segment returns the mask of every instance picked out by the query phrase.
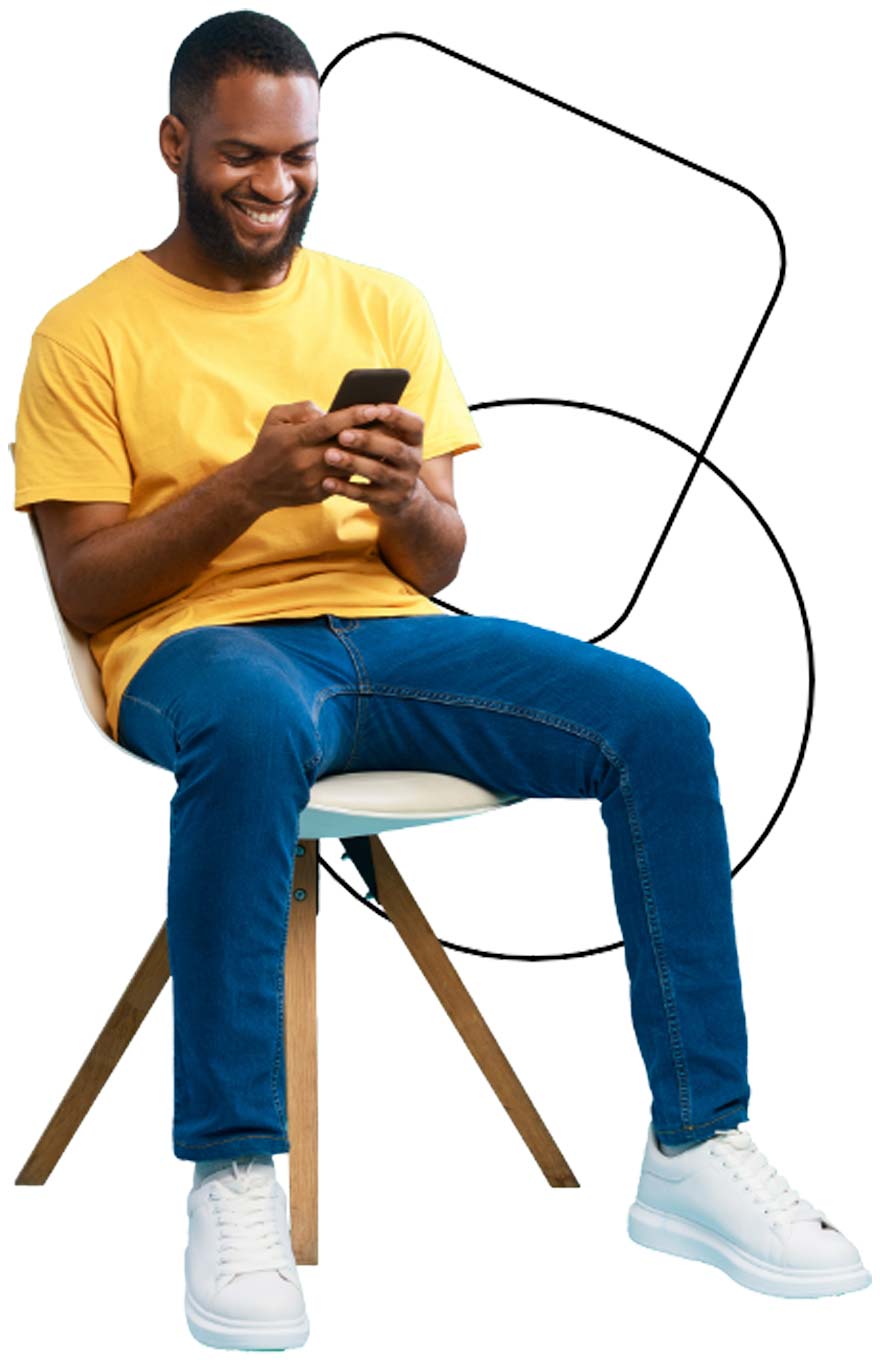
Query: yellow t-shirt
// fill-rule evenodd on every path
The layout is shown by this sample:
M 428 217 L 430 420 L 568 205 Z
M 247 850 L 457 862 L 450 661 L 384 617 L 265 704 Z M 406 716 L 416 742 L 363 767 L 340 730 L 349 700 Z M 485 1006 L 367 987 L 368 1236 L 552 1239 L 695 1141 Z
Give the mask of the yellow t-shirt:
M 385 271 L 300 246 L 282 284 L 238 293 L 208 289 L 180 279 L 137 251 L 49 310 L 35 331 L 22 384 L 15 440 L 16 510 L 46 499 L 128 503 L 130 519 L 147 514 L 251 450 L 270 406 L 308 400 L 327 411 L 343 374 L 350 368 L 404 367 L 412 376 L 398 404 L 424 418 L 423 459 L 481 447 L 479 433 L 442 350 L 435 323 L 423 294 L 408 280 Z M 101 671 L 109 725 L 116 741 L 121 694 L 139 667 L 165 638 L 196 626 L 335 613 L 341 616 L 403 616 L 445 612 L 387 567 L 377 550 L 379 521 L 368 505 L 337 495 L 315 504 L 269 510 L 212 560 L 190 585 L 90 636 L 89 647 Z

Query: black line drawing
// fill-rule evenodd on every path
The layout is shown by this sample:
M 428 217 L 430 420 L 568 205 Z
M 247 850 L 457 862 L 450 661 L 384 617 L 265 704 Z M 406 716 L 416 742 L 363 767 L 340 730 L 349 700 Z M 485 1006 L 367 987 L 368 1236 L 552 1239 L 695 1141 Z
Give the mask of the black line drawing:
M 783 564 L 796 598 L 804 632 L 808 669 L 808 696 L 802 737 L 796 761 L 785 789 L 771 817 L 753 845 L 731 871 L 731 879 L 748 863 L 768 836 L 787 803 L 802 766 L 811 729 L 815 689 L 815 665 L 811 631 L 803 595 L 781 543 L 758 508 L 732 478 L 705 456 L 781 292 L 786 270 L 786 249 L 780 228 L 769 206 L 747 187 L 513 77 L 423 35 L 392 30 L 366 37 L 347 45 L 327 64 L 319 79 L 321 89 L 329 74 L 352 52 L 377 42 L 397 38 L 420 43 L 511 85 L 729 187 L 746 196 L 762 210 L 771 225 L 779 248 L 779 269 L 775 287 L 699 450 L 666 430 L 630 414 L 592 403 L 538 396 L 495 399 L 470 404 L 471 412 L 516 405 L 566 406 L 598 413 L 634 424 L 674 444 L 692 456 L 694 462 L 626 608 L 609 627 L 587 641 L 597 643 L 609 637 L 631 614 L 698 472 L 704 464 L 734 492 L 758 520 Z M 622 939 L 612 944 L 563 953 L 540 955 L 511 954 L 479 949 L 440 939 L 445 948 L 481 957 L 526 962 L 556 961 L 587 957 L 624 947 Z M 346 891 L 381 918 L 389 920 L 384 911 L 351 886 L 320 854 L 319 863 Z M 466 611 L 432 595 L 434 602 L 451 612 L 467 615 Z

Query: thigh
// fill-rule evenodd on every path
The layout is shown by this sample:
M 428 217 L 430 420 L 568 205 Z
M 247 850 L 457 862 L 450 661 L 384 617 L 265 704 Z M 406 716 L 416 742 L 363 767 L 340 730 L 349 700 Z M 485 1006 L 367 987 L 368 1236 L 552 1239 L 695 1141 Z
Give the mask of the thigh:
M 405 768 L 437 769 L 481 782 L 497 791 L 534 796 L 574 796 L 598 793 L 608 773 L 650 742 L 652 760 L 662 759 L 664 742 L 671 760 L 689 731 L 697 742 L 704 740 L 709 723 L 683 685 L 647 663 L 556 631 L 505 618 L 443 614 L 392 618 L 348 620 L 341 636 L 358 671 L 362 700 L 356 747 L 347 768 Z
M 513 706 L 602 728 L 614 725 L 647 708 L 662 709 L 678 702 L 685 708 L 695 703 L 686 688 L 670 676 L 643 661 L 569 635 L 516 620 L 492 616 L 443 615 L 338 620 L 347 627 L 341 638 L 352 652 L 362 688 L 378 693 L 396 692 L 466 701 L 470 699 Z
M 354 728 L 355 686 L 348 658 L 321 618 L 269 621 L 252 624 L 211 625 L 183 631 L 163 641 L 142 666 L 125 689 L 120 708 L 119 743 L 152 762 L 179 772 L 185 752 L 208 743 L 223 747 L 229 762 L 253 761 L 268 744 L 293 737 L 306 769 L 313 772 L 321 762 L 342 762 L 348 753 Z M 347 711 L 326 702 L 337 694 L 349 697 Z

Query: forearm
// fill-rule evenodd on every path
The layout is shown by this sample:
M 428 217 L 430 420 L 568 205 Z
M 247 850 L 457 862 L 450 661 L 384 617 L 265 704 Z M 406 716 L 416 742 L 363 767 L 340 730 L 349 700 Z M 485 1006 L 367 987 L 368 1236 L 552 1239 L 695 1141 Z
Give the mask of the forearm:
M 77 626 L 91 634 L 168 597 L 192 583 L 210 561 L 239 537 L 262 512 L 251 496 L 242 459 L 205 478 L 181 496 L 146 515 L 96 532 L 81 542 L 71 553 L 59 595 L 62 613 Z
M 432 596 L 455 580 L 466 543 L 465 526 L 455 507 L 435 498 L 423 480 L 418 479 L 414 496 L 406 508 L 393 516 L 379 516 L 378 549 L 382 558 L 392 571 L 427 596 Z

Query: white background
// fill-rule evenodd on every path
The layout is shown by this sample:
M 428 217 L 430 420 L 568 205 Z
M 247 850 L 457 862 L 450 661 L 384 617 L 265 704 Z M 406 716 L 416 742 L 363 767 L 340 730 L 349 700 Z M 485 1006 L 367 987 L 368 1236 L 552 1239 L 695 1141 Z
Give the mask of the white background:
M 755 504 L 781 543 L 805 600 L 816 661 L 815 713 L 804 765 L 780 820 L 732 885 L 750 1043 L 751 1133 L 774 1165 L 856 1243 L 870 1271 L 880 1263 L 873 1178 L 876 1089 L 875 531 L 877 232 L 873 6 L 784 3 L 545 3 L 538 7 L 475 4 L 269 7 L 302 36 L 321 71 L 345 45 L 394 29 L 423 35 L 750 188 L 774 211 L 789 251 L 787 282 L 709 454 Z M 595 1346 L 673 1357 L 694 1346 L 724 1357 L 789 1347 L 803 1357 L 874 1353 L 877 1285 L 852 1296 L 788 1303 L 742 1289 L 717 1270 L 636 1247 L 625 1232 L 649 1125 L 650 1094 L 631 1026 L 623 950 L 574 962 L 527 965 L 449 954 L 582 1183 L 579 1193 L 553 1192 L 393 931 L 323 875 L 320 923 L 320 1267 L 302 1267 L 315 1356 L 582 1355 Z M 322 95 L 321 191 L 305 243 L 401 273 L 424 289 L 467 401 L 542 394 L 617 407 L 699 442 L 773 291 L 774 242 L 757 208 L 623 139 L 414 43 L 386 42 L 352 55 L 329 76 Z M 4 454 L 7 519 L 0 546 L 6 591 L 3 1044 L 7 1101 L 2 1137 L 8 1334 L 20 1355 L 197 1353 L 183 1320 L 183 1257 L 191 1166 L 173 1158 L 171 987 L 164 991 L 44 1188 L 14 1187 L 15 1177 L 159 926 L 164 912 L 171 773 L 129 758 L 100 735 L 80 706 L 25 516 L 13 513 L 13 465 Z M 49 307 L 125 255 L 159 244 L 176 222 L 175 187 L 156 142 L 174 51 L 211 8 L 179 3 L 150 11 L 86 3 L 20 8 L 11 21 L 4 89 L 6 276 L 2 415 L 9 442 L 30 335 Z M 593 640 L 623 613 L 692 462 L 684 451 L 599 416 L 522 407 L 476 414 L 485 447 L 455 460 L 456 490 L 470 537 L 460 577 L 441 597 L 471 612 L 503 614 Z M 603 644 L 650 662 L 688 685 L 710 718 L 734 866 L 747 854 L 778 805 L 797 757 L 807 706 L 807 649 L 794 591 L 769 538 L 736 494 L 703 468 L 633 613 Z M 550 954 L 619 940 L 599 805 L 554 800 L 384 838 L 439 936 L 486 949 Z M 692 273 L 674 252 L 690 224 Z M 321 851 L 338 868 L 338 842 Z

